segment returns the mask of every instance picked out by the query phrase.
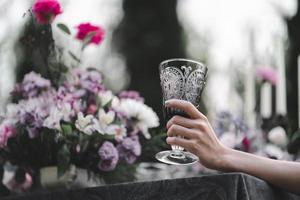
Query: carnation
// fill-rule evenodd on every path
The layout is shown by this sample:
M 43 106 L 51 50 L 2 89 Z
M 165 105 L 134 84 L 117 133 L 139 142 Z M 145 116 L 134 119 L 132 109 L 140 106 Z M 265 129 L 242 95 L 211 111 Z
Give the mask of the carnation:
M 136 161 L 137 157 L 141 155 L 141 147 L 138 136 L 136 135 L 134 136 L 128 137 L 123 139 L 119 145 L 117 147 L 119 154 L 121 159 L 125 160 L 128 164 L 132 164 Z
M 52 23 L 56 16 L 62 13 L 61 7 L 58 1 L 56 0 L 37 0 L 33 6 L 32 10 L 37 20 L 40 24 L 47 24 Z
M 103 171 L 109 171 L 113 170 L 116 166 L 118 162 L 119 158 L 118 152 L 114 145 L 110 142 L 107 141 L 102 144 L 98 151 L 98 155 L 99 155 L 101 160 L 100 161 L 98 165 L 98 168 Z
M 2 148 L 6 147 L 8 139 L 16 136 L 16 132 L 15 128 L 10 122 L 6 121 L 5 121 L 1 124 L 0 125 L 0 148 Z
M 83 23 L 77 26 L 78 31 L 76 37 L 79 40 L 84 41 L 91 33 L 92 35 L 92 36 L 89 42 L 89 43 L 93 43 L 99 45 L 102 41 L 104 37 L 104 31 L 101 27 L 93 25 L 89 23 Z

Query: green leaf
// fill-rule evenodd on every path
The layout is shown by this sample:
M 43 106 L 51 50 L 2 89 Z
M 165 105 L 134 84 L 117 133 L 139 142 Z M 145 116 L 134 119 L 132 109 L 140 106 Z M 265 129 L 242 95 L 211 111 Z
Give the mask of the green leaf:
M 67 135 L 71 135 L 73 133 L 72 126 L 69 124 L 61 124 L 61 127 L 63 132 L 67 137 Z
M 69 35 L 71 35 L 70 29 L 64 24 L 62 23 L 58 23 L 57 26 L 60 30 Z
M 69 54 L 75 61 L 80 62 L 81 60 L 74 54 L 70 51 L 68 51 Z
M 84 50 L 84 49 L 91 41 L 94 36 L 95 36 L 96 32 L 94 31 L 89 33 L 88 34 L 84 39 L 83 42 L 82 50 Z
M 69 168 L 70 164 L 70 155 L 71 155 L 69 150 L 66 144 L 65 144 L 59 149 L 57 157 L 58 161 L 58 178 L 59 178 L 64 175 Z

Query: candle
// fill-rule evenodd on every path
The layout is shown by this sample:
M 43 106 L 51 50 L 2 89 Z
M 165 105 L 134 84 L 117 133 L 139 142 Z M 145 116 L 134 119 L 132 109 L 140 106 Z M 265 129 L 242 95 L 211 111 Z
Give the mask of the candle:
M 284 52 L 283 41 L 282 39 L 278 39 L 277 54 L 277 76 L 276 95 L 276 112 L 277 114 L 286 115 L 287 111 L 286 98 L 286 78 L 285 67 Z
M 246 69 L 245 78 L 245 91 L 244 95 L 245 103 L 245 118 L 249 127 L 254 128 L 255 128 L 255 105 L 256 101 L 255 96 L 255 79 L 252 62 L 249 62 L 249 63 Z
M 261 116 L 264 118 L 270 118 L 272 114 L 272 85 L 268 82 L 266 82 L 261 85 L 260 96 L 260 108 Z

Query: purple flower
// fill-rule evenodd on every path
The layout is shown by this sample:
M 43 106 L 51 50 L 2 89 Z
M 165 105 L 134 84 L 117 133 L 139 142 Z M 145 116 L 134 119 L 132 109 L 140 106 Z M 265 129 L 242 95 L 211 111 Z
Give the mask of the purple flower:
M 48 117 L 50 113 L 50 109 L 54 103 L 54 100 L 47 95 L 45 96 L 41 96 L 37 98 L 31 98 L 27 100 L 23 100 L 19 102 L 19 106 L 18 119 L 21 124 L 25 126 L 31 139 L 37 136 L 39 132 L 43 125 L 43 123 L 46 117 Z
M 51 88 L 51 84 L 49 80 L 42 78 L 41 75 L 34 72 L 29 72 L 31 73 L 26 74 L 22 82 L 16 85 L 14 91 L 11 93 L 14 94 L 20 95 L 25 98 L 30 98 L 38 96 L 41 92 L 45 91 Z
M 277 73 L 275 69 L 271 67 L 261 67 L 256 70 L 256 74 L 260 79 L 270 82 L 272 85 L 276 85 L 277 83 Z
M 133 100 L 144 102 L 144 98 L 141 97 L 139 93 L 139 92 L 132 90 L 128 90 L 130 91 L 123 91 L 119 94 L 119 98 L 122 99 L 135 99 Z
M 104 86 L 102 84 L 102 77 L 100 73 L 98 71 L 94 70 L 83 70 L 78 68 L 72 71 L 75 79 L 75 84 L 88 91 L 95 94 L 103 90 L 104 90 Z
M 138 136 L 136 135 L 134 136 L 128 137 L 123 139 L 119 145 L 117 147 L 119 154 L 120 158 L 124 160 L 129 164 L 133 164 L 136 161 L 137 157 L 141 155 L 141 147 Z
M 107 141 L 102 144 L 98 151 L 98 155 L 99 155 L 101 159 L 98 165 L 98 168 L 103 171 L 109 171 L 114 170 L 118 162 L 119 158 L 118 152 L 114 145 L 110 142 Z
M 7 144 L 8 139 L 16 136 L 16 131 L 14 126 L 10 123 L 6 121 L 4 121 L 0 126 L 0 148 L 4 148 Z

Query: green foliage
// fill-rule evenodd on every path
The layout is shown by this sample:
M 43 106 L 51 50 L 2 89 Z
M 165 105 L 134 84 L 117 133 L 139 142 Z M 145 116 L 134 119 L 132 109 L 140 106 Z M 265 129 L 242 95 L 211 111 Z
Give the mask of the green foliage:
M 64 144 L 64 146 L 63 144 L 58 152 L 57 158 L 58 162 L 58 177 L 59 177 L 63 176 L 68 169 L 69 169 L 70 165 L 70 157 L 71 155 L 69 150 L 66 144 Z
M 60 30 L 69 35 L 71 35 L 71 32 L 67 25 L 66 25 L 62 23 L 58 23 L 57 26 Z

